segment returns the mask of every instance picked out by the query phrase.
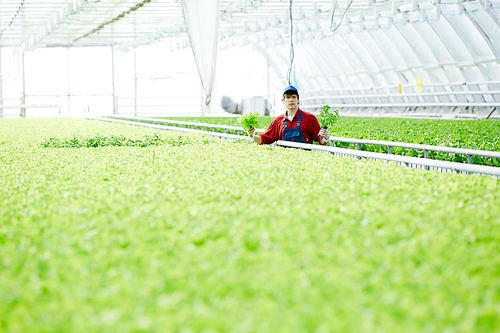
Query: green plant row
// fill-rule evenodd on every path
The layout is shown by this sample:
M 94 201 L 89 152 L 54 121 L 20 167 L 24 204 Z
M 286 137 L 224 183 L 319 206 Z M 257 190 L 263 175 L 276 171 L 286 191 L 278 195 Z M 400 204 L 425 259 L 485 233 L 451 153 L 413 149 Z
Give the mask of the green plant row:
M 179 135 L 167 138 L 162 138 L 159 134 L 145 135 L 140 138 L 135 139 L 122 136 L 105 136 L 101 134 L 98 134 L 93 136 L 77 136 L 61 139 L 52 137 L 44 140 L 40 143 L 41 146 L 47 148 L 80 148 L 84 147 L 91 148 L 111 146 L 136 146 L 140 147 L 155 146 L 162 144 L 167 144 L 177 146 L 193 143 L 191 137 L 183 135 Z M 208 143 L 207 139 L 204 139 L 203 142 Z
M 500 151 L 500 122 L 485 120 L 440 120 L 418 119 L 400 119 L 378 118 L 374 119 L 360 118 L 344 118 L 341 122 L 334 125 L 331 130 L 334 136 L 387 141 L 394 141 L 459 148 L 495 151 Z M 434 159 L 458 162 L 467 162 L 467 156 L 458 154 L 452 154 L 437 152 L 429 152 L 429 157 Z M 425 153 L 421 150 L 396 148 L 392 150 L 394 154 L 418 157 L 423 157 Z M 473 156 L 473 164 L 500 166 L 500 159 Z M 379 152 L 387 152 L 387 147 L 367 145 L 361 145 L 363 150 Z M 336 147 L 355 148 L 355 144 L 336 142 Z
M 487 120 L 451 120 L 384 118 L 353 118 L 343 117 L 328 127 L 331 136 L 349 138 L 400 142 L 481 150 L 500 151 L 500 122 Z M 225 125 L 238 126 L 236 118 L 230 117 L 186 117 L 184 118 L 169 118 L 173 119 L 194 122 L 204 122 Z M 467 156 L 437 152 L 429 152 L 429 157 L 433 159 L 460 162 L 467 162 Z M 423 150 L 393 148 L 393 154 L 418 157 L 424 157 Z M 473 164 L 500 166 L 500 161 L 497 159 L 474 156 Z M 361 145 L 362 150 L 377 152 L 387 152 L 386 146 Z M 260 117 L 260 128 L 266 128 L 272 122 L 273 118 L 269 117 Z M 356 149 L 358 145 L 346 143 L 335 142 L 336 147 Z
M 40 145 L 46 148 L 64 148 L 87 147 L 123 146 L 137 146 L 144 147 L 152 145 L 158 145 L 165 142 L 157 134 L 151 135 L 145 135 L 140 139 L 132 139 L 121 136 L 109 136 L 109 137 L 98 134 L 94 136 L 78 137 L 73 137 L 62 139 L 52 137 L 41 142 Z M 177 140 L 170 142 L 173 144 L 181 144 L 184 142 Z
M 156 135 L 163 141 L 179 139 L 179 133 L 113 123 L 73 119 L 0 119 L 0 332 L 389 332 L 494 332 L 499 326 L 500 283 L 499 277 L 500 257 L 500 180 L 474 175 L 449 174 L 406 168 L 383 162 L 351 159 L 290 149 L 207 138 L 202 135 L 181 133 L 185 145 L 118 146 L 46 148 L 39 144 L 49 138 L 124 137 L 134 140 Z

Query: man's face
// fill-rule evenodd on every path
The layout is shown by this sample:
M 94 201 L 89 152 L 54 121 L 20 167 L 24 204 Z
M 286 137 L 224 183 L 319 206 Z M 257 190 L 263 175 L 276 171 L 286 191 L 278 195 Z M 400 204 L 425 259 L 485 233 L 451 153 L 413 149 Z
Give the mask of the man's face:
M 299 98 L 297 94 L 288 94 L 288 93 L 283 96 L 283 101 L 286 107 L 289 108 L 293 108 L 297 107 L 299 102 Z

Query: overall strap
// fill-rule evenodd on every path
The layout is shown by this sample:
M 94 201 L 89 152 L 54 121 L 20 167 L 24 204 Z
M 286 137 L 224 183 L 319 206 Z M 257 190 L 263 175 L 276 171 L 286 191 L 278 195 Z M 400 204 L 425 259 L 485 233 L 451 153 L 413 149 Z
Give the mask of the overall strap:
M 298 110 L 301 112 L 300 116 L 298 120 L 297 127 L 301 128 L 300 127 L 300 124 L 303 116 L 304 114 L 305 113 L 301 110 Z
M 302 117 L 304 113 L 303 111 L 299 109 L 300 113 L 301 112 L 300 116 L 298 120 L 297 127 L 300 128 L 300 124 L 302 119 Z M 287 122 L 287 114 L 286 112 L 284 119 L 284 125 L 285 129 L 288 129 Z

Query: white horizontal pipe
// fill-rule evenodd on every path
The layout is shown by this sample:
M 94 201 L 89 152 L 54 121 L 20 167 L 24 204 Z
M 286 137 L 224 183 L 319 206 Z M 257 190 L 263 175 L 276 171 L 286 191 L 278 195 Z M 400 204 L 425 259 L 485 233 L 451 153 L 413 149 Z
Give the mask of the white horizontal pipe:
M 374 140 L 358 139 L 345 138 L 339 137 L 330 137 L 330 141 L 350 143 L 373 145 L 383 146 L 387 146 L 405 148 L 411 149 L 424 150 L 457 154 L 469 155 L 487 157 L 496 158 L 500 158 L 500 152 L 490 151 L 458 148 L 430 145 L 414 144 L 401 142 L 383 141 Z
M 407 97 L 430 96 L 444 96 L 467 95 L 499 95 L 500 91 L 452 91 L 448 92 L 436 92 L 414 93 L 401 93 L 385 94 L 357 95 L 328 95 L 320 96 L 322 95 L 310 96 L 300 98 L 301 101 L 319 99 L 344 99 L 367 98 L 377 98 L 400 97 Z
M 490 175 L 500 177 L 500 168 L 496 167 L 469 164 L 435 160 L 387 154 L 340 148 L 325 146 L 306 144 L 284 141 L 278 141 L 275 143 L 279 146 L 290 147 L 304 149 L 308 150 L 323 151 L 336 154 L 347 155 L 364 158 L 383 160 L 398 162 L 399 163 L 412 164 L 429 167 L 453 170 L 459 172 L 464 172 Z
M 23 108 L 56 108 L 60 107 L 58 105 L 46 104 L 19 104 L 17 105 L 0 105 L 0 109 Z
M 451 103 L 427 103 L 411 102 L 406 103 L 374 103 L 366 104 L 368 103 L 350 104 L 335 104 L 331 103 L 330 106 L 332 108 L 375 108 L 406 107 L 500 107 L 500 103 Z M 321 108 L 325 105 L 321 104 L 307 105 L 306 103 L 306 107 L 311 108 Z
M 150 122 L 158 122 L 170 124 L 176 124 L 190 126 L 208 127 L 213 128 L 232 130 L 239 130 L 243 131 L 245 130 L 241 127 L 237 127 L 224 125 L 221 125 L 205 123 L 189 122 L 172 120 L 167 119 L 145 118 L 139 118 L 137 117 L 131 118 L 116 116 L 110 116 L 113 118 L 124 118 L 132 120 L 136 120 Z M 256 132 L 262 133 L 266 131 L 263 129 L 256 129 Z

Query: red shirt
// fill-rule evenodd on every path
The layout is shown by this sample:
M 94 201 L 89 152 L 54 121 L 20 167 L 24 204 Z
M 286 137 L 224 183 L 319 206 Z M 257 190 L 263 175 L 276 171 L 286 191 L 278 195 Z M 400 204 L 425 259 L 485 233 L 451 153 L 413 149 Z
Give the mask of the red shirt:
M 293 129 L 297 127 L 297 123 L 301 112 L 304 112 L 301 122 L 300 128 L 303 136 L 306 142 L 312 144 L 314 141 L 319 142 L 320 138 L 318 134 L 321 128 L 316 117 L 312 114 L 308 112 L 303 111 L 299 109 L 291 122 L 287 118 L 287 126 L 289 129 Z M 262 139 L 262 144 L 271 144 L 278 140 L 283 140 L 284 128 L 284 120 L 289 111 L 285 111 L 287 112 L 275 118 L 268 128 L 264 133 L 260 135 Z

